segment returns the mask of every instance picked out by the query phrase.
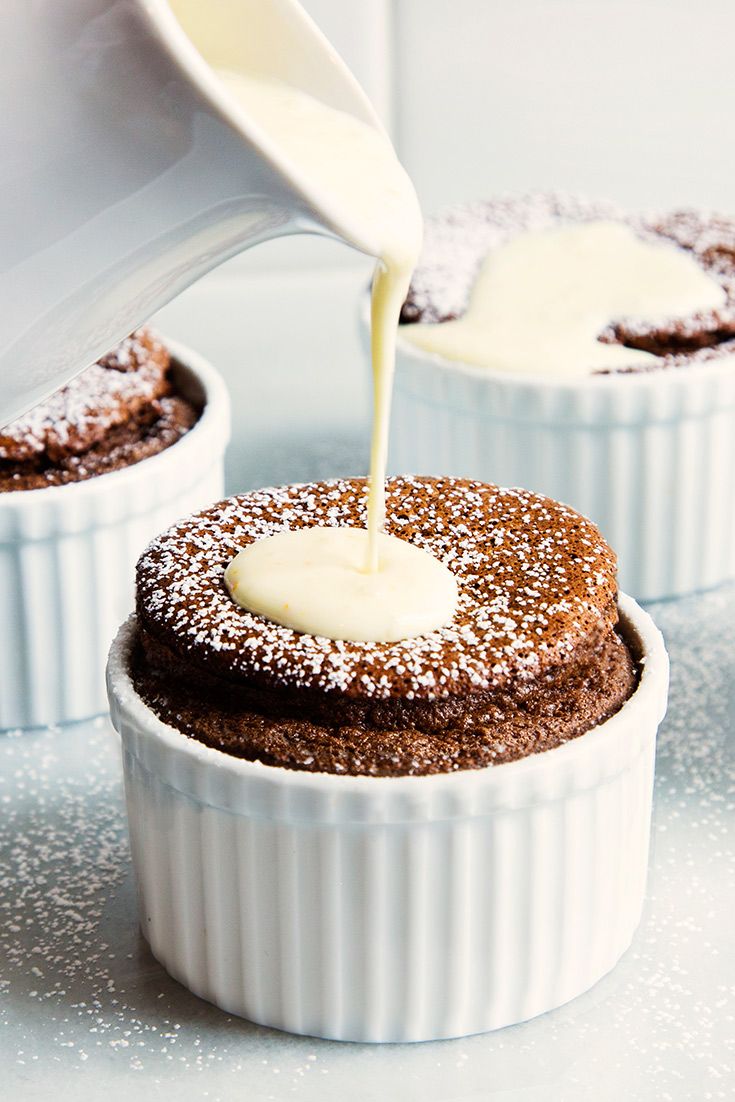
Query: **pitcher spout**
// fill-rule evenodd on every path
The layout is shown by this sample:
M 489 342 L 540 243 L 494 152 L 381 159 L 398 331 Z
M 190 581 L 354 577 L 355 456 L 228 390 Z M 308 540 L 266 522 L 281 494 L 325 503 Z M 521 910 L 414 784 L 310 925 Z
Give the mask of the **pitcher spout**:
M 269 65 L 274 79 L 285 74 L 331 105 L 340 106 L 379 128 L 373 109 L 345 66 L 294 0 L 175 0 L 172 6 L 161 0 L 59 0 L 8 0 L 0 8 L 0 30 L 10 58 L 0 74 L 2 103 L 15 105 L 5 118 L 0 188 L 0 425 L 7 423 L 100 356 L 196 279 L 235 253 L 267 239 L 302 232 L 342 237 L 363 248 L 263 149 L 246 118 L 213 71 L 213 65 L 234 65 L 228 50 L 240 50 L 246 64 Z M 218 24 L 229 26 L 224 57 L 212 50 Z

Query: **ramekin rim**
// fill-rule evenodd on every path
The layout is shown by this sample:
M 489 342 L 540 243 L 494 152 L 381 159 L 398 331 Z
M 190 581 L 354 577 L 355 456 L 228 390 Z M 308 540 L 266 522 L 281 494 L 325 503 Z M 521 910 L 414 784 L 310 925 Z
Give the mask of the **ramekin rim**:
M 181 342 L 159 335 L 174 360 L 192 373 L 204 389 L 204 403 L 201 414 L 191 429 L 171 445 L 160 452 L 141 461 L 129 464 L 121 468 L 75 482 L 29 490 L 0 493 L 0 512 L 36 508 L 46 505 L 63 503 L 65 495 L 74 492 L 77 499 L 84 495 L 90 498 L 113 490 L 123 479 L 136 477 L 139 468 L 145 465 L 148 473 L 151 463 L 181 462 L 183 451 L 199 445 L 205 433 L 218 428 L 226 431 L 223 447 L 229 438 L 229 396 L 224 380 L 211 362 L 198 352 Z
M 630 596 L 619 592 L 618 606 L 626 627 L 635 633 L 641 649 L 641 676 L 636 690 L 617 713 L 583 734 L 557 747 L 513 761 L 478 769 L 459 770 L 449 773 L 379 777 L 294 770 L 237 757 L 208 746 L 186 735 L 159 719 L 143 701 L 134 687 L 126 664 L 137 621 L 134 612 L 122 624 L 110 649 L 107 667 L 108 694 L 120 710 L 127 712 L 139 730 L 153 736 L 170 751 L 239 778 L 277 781 L 292 790 L 337 794 L 374 794 L 381 785 L 389 785 L 391 795 L 402 795 L 421 791 L 422 795 L 459 786 L 480 785 L 487 776 L 502 770 L 502 778 L 529 777 L 563 758 L 570 764 L 575 757 L 589 752 L 592 743 L 599 743 L 625 724 L 636 723 L 636 713 L 644 713 L 657 695 L 656 724 L 660 723 L 666 711 L 669 664 L 663 637 L 649 614 Z M 116 711 L 112 707 L 113 725 Z

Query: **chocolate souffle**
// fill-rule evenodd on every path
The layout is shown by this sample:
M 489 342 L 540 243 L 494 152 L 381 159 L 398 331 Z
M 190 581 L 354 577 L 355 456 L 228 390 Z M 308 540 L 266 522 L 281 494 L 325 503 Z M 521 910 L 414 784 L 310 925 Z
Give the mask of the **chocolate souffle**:
M 394 478 L 387 483 L 387 531 L 435 554 L 455 573 L 460 585 L 460 603 L 451 624 L 423 636 L 395 643 L 345 642 L 301 634 L 245 611 L 233 602 L 223 582 L 224 567 L 245 545 L 284 530 L 314 525 L 363 526 L 367 488 L 362 478 L 261 490 L 228 499 L 171 527 L 148 547 L 137 564 L 137 637 L 130 668 L 137 692 L 159 718 L 188 736 L 230 754 L 290 769 L 376 776 L 432 774 L 499 764 L 552 748 L 581 735 L 618 711 L 636 688 L 636 663 L 619 631 L 615 557 L 594 525 L 567 507 L 529 492 L 456 479 Z
M 123 341 L 115 349 L 32 410 L 0 430 L 0 492 L 31 490 L 77 482 L 132 465 L 169 447 L 193 427 L 202 412 L 178 391 L 171 375 L 171 357 L 166 347 L 147 329 L 139 329 Z
M 623 212 L 614 204 L 555 194 L 536 194 L 520 197 L 504 197 L 453 207 L 426 221 L 423 251 L 400 316 L 403 325 L 419 322 L 438 323 L 463 316 L 480 267 L 488 254 L 523 233 L 591 221 L 610 221 L 623 223 L 645 240 L 664 240 L 687 252 L 726 292 L 726 301 L 716 309 L 683 318 L 651 321 L 635 318 L 618 319 L 598 336 L 603 343 L 620 344 L 660 356 L 658 364 L 615 369 L 617 374 L 678 367 L 735 355 L 735 219 L 684 209 L 656 215 L 634 215 Z

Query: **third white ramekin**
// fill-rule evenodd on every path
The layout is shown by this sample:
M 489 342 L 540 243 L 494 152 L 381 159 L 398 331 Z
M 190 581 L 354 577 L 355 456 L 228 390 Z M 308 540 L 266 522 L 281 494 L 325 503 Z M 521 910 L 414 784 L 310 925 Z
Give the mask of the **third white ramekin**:
M 392 471 L 468 477 L 507 486 L 522 486 L 568 504 L 594 521 L 618 556 L 621 588 L 643 601 L 678 596 L 735 578 L 735 358 L 652 372 L 589 377 L 578 381 L 557 381 L 540 376 L 522 377 L 446 361 L 398 339 L 390 459 Z
M 107 711 L 104 672 L 107 652 L 117 627 L 133 606 L 135 562 L 148 541 L 178 518 L 223 496 L 224 453 L 229 434 L 229 402 L 224 382 L 210 364 L 193 352 L 166 340 L 174 358 L 174 375 L 183 393 L 204 407 L 201 417 L 192 430 L 163 452 L 120 470 L 64 486 L 0 494 L 0 729 L 46 725 L 81 719 Z
M 556 749 L 493 768 L 427 777 L 370 778 L 296 772 L 237 759 L 190 739 L 158 720 L 136 693 L 127 671 L 135 618 L 121 628 L 107 663 L 112 721 L 121 735 L 132 856 L 138 885 L 140 923 L 154 955 L 178 981 L 229 1012 L 287 1031 L 353 1041 L 421 1041 L 494 1029 L 538 1015 L 585 991 L 612 968 L 628 947 L 640 917 L 645 888 L 656 731 L 666 707 L 668 664 L 662 638 L 649 617 L 629 598 L 621 597 L 621 615 L 632 647 L 643 658 L 640 686 L 620 712 L 602 725 Z

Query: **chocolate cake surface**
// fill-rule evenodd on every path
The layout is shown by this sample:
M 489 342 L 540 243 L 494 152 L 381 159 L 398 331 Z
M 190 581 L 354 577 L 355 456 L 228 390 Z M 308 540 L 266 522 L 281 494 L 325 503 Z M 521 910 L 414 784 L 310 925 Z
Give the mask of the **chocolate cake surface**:
M 339 641 L 297 633 L 246 611 L 233 602 L 224 585 L 224 569 L 235 554 L 251 542 L 283 530 L 313 525 L 361 526 L 365 523 L 366 480 L 355 479 L 262 490 L 229 499 L 176 525 L 155 540 L 141 556 L 137 570 L 138 636 L 131 663 L 136 690 L 159 717 L 189 736 L 237 756 L 294 769 L 370 775 L 428 774 L 496 764 L 551 748 L 581 734 L 618 711 L 636 685 L 635 664 L 619 633 L 614 555 L 592 524 L 568 508 L 535 494 L 457 479 L 395 478 L 387 481 L 387 531 L 437 555 L 457 577 L 461 591 L 457 612 L 449 625 L 423 636 L 391 644 Z
M 136 463 L 169 447 L 192 427 L 201 412 L 177 390 L 171 378 L 171 359 L 167 347 L 148 330 L 139 329 L 123 341 L 115 349 L 32 410 L 0 430 L 0 492 L 29 490 L 77 482 Z
M 519 197 L 503 197 L 456 206 L 426 220 L 423 251 L 415 271 L 401 315 L 402 324 L 421 322 L 436 323 L 455 319 L 464 315 L 477 274 L 487 255 L 522 233 L 589 221 L 613 221 L 623 223 L 645 240 L 665 240 L 690 254 L 703 270 L 722 287 L 727 298 L 719 308 L 685 317 L 653 321 L 633 317 L 613 319 L 598 337 L 604 343 L 615 343 L 649 352 L 661 358 L 658 364 L 616 369 L 616 373 L 648 371 L 735 356 L 735 219 L 685 208 L 660 214 L 631 214 L 610 203 L 557 194 L 533 194 Z

